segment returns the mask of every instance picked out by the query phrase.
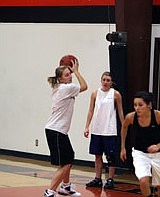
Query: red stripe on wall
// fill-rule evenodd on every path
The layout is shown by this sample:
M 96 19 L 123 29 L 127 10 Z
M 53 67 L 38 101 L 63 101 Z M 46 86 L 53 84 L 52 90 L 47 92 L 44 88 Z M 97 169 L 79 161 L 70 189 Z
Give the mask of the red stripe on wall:
M 153 5 L 160 5 L 160 0 L 153 0 Z
M 115 4 L 115 0 L 0 0 L 0 6 L 100 6 L 109 5 L 114 6 Z M 160 0 L 153 0 L 153 5 L 160 5 Z
M 97 6 L 104 5 L 115 5 L 115 0 L 0 0 L 0 6 L 86 6 L 93 5 Z

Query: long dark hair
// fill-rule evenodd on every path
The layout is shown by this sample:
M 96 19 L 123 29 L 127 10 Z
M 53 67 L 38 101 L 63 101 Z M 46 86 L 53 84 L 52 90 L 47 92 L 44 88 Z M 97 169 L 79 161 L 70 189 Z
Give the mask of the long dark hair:
M 134 95 L 134 100 L 135 98 L 139 98 L 143 99 L 143 100 L 147 105 L 151 102 L 153 106 L 154 102 L 154 97 L 153 93 L 145 91 L 139 91 L 135 93 L 137 94 Z

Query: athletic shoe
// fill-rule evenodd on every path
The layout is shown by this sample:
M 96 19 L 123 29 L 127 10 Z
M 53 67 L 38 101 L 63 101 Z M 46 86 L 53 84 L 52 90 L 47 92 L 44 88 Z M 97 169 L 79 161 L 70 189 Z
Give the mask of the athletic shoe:
M 88 183 L 87 182 L 86 187 L 95 187 L 102 188 L 103 185 L 102 180 L 101 178 L 96 178 L 95 176 L 95 179 L 94 179 Z
M 44 192 L 44 197 L 56 197 L 56 192 L 53 191 L 53 192 L 48 189 Z
M 107 179 L 105 185 L 104 184 L 104 189 L 113 189 L 114 187 L 114 180 L 112 178 L 108 178 L 110 179 Z
M 70 195 L 72 197 L 77 197 L 81 196 L 81 193 L 80 193 L 73 189 L 71 184 L 67 185 L 65 185 L 62 183 L 59 190 L 58 194 L 63 195 Z

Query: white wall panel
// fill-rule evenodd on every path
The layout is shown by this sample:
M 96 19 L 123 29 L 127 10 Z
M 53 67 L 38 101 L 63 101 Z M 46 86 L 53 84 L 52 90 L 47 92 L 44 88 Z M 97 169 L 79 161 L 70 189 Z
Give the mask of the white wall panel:
M 48 155 L 48 149 L 44 133 L 44 126 L 50 114 L 50 106 L 51 102 L 50 97 L 50 88 L 47 82 L 47 77 L 53 75 L 55 68 L 58 64 L 60 58 L 66 54 L 73 54 L 78 57 L 80 65 L 80 70 L 88 82 L 88 91 L 81 94 L 76 100 L 75 108 L 72 125 L 69 134 L 76 153 L 76 159 L 87 160 L 93 160 L 94 158 L 88 154 L 89 139 L 84 138 L 83 135 L 91 91 L 100 85 L 100 78 L 103 71 L 109 70 L 108 43 L 105 38 L 109 30 L 114 31 L 115 27 L 114 25 L 92 24 L 38 24 L 12 24 L 7 24 L 0 24 L 0 92 L 0 147 L 5 149 Z M 35 146 L 35 139 L 39 139 L 39 147 Z
M 154 47 L 155 42 L 155 38 L 158 37 L 160 38 L 160 25 L 158 24 L 153 24 L 152 27 L 151 43 L 151 53 L 150 68 L 150 75 L 149 86 L 149 90 L 152 92 L 154 80 L 153 77 L 153 72 L 154 56 L 154 49 L 155 45 Z

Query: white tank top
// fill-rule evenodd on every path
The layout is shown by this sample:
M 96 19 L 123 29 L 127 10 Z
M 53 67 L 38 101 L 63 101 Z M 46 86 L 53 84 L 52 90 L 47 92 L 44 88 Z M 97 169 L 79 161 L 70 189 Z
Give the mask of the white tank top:
M 106 92 L 103 91 L 99 88 L 97 92 L 97 94 L 95 104 L 94 113 L 92 118 L 91 129 L 91 133 L 97 135 L 109 136 L 113 136 L 117 135 L 117 127 L 116 114 L 116 110 L 114 102 L 114 89 L 112 88 L 110 88 L 110 90 Z

